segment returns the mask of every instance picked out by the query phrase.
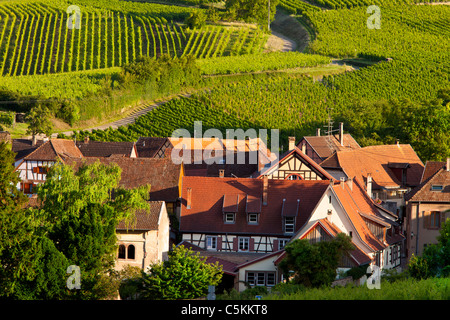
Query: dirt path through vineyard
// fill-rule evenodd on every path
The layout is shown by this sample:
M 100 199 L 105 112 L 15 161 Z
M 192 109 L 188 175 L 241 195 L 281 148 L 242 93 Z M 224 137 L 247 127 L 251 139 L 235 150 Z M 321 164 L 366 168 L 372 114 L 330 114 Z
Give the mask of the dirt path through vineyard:
M 271 29 L 272 33 L 269 37 L 268 41 L 265 46 L 265 52 L 278 51 L 286 52 L 289 51 L 297 51 L 302 52 L 307 46 L 310 40 L 310 37 L 306 29 L 293 17 L 281 12 L 277 12 L 274 20 L 271 25 Z M 135 122 L 138 117 L 151 111 L 160 105 L 169 101 L 169 99 L 163 101 L 147 103 L 143 103 L 141 106 L 133 108 L 133 111 L 125 116 L 124 118 L 90 128 L 82 129 L 85 131 L 91 131 L 95 129 L 99 129 L 103 130 L 110 127 L 115 129 L 121 126 L 127 125 Z M 62 132 L 66 135 L 72 135 L 74 131 Z M 191 95 L 190 94 L 179 95 L 187 97 Z M 51 136 L 56 138 L 57 134 L 56 133 Z

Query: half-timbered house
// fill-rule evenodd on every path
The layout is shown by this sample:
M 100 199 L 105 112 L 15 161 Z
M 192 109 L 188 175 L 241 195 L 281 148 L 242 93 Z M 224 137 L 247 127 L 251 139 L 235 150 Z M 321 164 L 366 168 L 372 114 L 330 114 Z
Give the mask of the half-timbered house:
M 253 174 L 253 177 L 258 178 L 266 176 L 270 179 L 295 180 L 332 180 L 333 178 L 329 173 L 298 148 L 295 145 L 294 137 L 290 137 L 290 149 L 277 160 L 271 167 L 265 168 Z

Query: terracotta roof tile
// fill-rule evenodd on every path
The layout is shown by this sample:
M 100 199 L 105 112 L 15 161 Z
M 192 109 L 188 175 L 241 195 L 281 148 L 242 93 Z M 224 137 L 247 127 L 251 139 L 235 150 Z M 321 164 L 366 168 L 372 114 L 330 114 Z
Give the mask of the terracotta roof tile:
M 368 174 L 372 174 L 373 188 L 376 189 L 381 187 L 388 188 L 393 188 L 400 187 L 402 183 L 393 172 L 395 164 L 400 164 L 408 163 L 409 167 L 406 172 L 406 186 L 417 186 L 420 182 L 424 166 L 422 162 L 414 151 L 410 145 L 400 144 L 398 145 L 384 145 L 370 146 L 358 149 L 338 152 L 333 157 L 337 157 L 337 159 L 327 160 L 321 163 L 321 166 L 330 168 L 332 164 L 338 165 L 338 168 L 342 168 L 348 177 L 356 177 L 361 184 L 365 185 Z
M 359 145 L 350 134 L 343 134 L 343 145 L 342 147 L 339 141 L 339 134 L 334 134 L 336 135 L 331 135 L 331 149 L 328 143 L 328 136 L 305 136 L 304 138 L 311 146 L 319 156 L 319 157 L 323 159 L 327 158 L 337 151 L 359 149 L 360 147 Z M 298 145 L 300 148 L 302 147 Z
M 444 166 L 424 181 L 417 187 L 404 196 L 406 201 L 416 201 L 445 202 L 450 203 L 450 171 L 446 170 L 446 167 Z M 439 186 L 441 190 L 433 190 L 432 188 L 433 186 L 437 187 Z
M 235 178 L 189 177 L 185 176 L 183 179 L 181 217 L 180 222 L 180 231 L 189 232 L 211 232 L 224 233 L 228 232 L 241 233 L 272 234 L 283 234 L 281 213 L 282 214 L 283 199 L 296 204 L 300 198 L 299 208 L 296 223 L 296 230 L 305 224 L 316 205 L 329 185 L 329 181 L 283 180 L 268 180 L 268 206 L 262 206 L 258 225 L 248 225 L 246 218 L 246 212 L 247 196 L 262 199 L 263 191 L 263 179 Z M 224 224 L 223 219 L 223 201 L 224 195 L 239 195 L 238 213 L 234 224 Z M 187 188 L 192 188 L 191 203 L 191 209 L 186 208 L 187 201 L 186 196 Z
M 82 153 L 80 151 L 72 140 L 60 139 L 52 139 L 42 144 L 23 159 L 30 160 L 54 161 L 59 158 L 63 159 L 67 157 L 74 157 L 78 158 L 83 157 Z

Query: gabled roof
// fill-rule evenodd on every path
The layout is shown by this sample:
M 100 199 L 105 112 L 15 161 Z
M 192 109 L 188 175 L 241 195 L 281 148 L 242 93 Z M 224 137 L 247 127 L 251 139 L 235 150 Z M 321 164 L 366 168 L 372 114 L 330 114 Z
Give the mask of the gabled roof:
M 163 201 L 149 201 L 150 209 L 148 210 L 144 210 L 142 209 L 135 212 L 135 219 L 128 224 L 124 221 L 120 221 L 116 229 L 122 231 L 141 231 L 158 230 L 159 225 L 160 217 L 162 213 Z
M 433 175 L 440 169 L 446 165 L 446 163 L 445 162 L 431 161 L 427 161 L 424 168 L 420 183 L 422 183 Z
M 258 225 L 248 225 L 246 214 L 247 196 L 254 198 L 262 199 L 264 179 L 196 177 L 184 176 L 182 186 L 182 200 L 180 226 L 180 232 L 243 233 L 283 235 L 282 220 L 283 199 L 290 203 L 296 203 L 300 199 L 296 220 L 296 228 L 299 229 L 307 220 L 329 185 L 329 181 L 291 180 L 276 180 L 268 179 L 267 196 L 267 205 L 262 205 Z M 239 199 L 235 224 L 224 224 L 223 213 L 224 197 L 239 195 Z M 191 188 L 191 209 L 187 209 L 187 188 Z
M 12 142 L 12 150 L 15 154 L 16 152 L 15 161 L 19 160 L 23 158 L 35 150 L 45 142 L 42 140 L 37 140 L 35 145 L 32 144 L 32 140 L 30 139 L 13 139 Z
M 136 147 L 137 151 L 139 157 L 153 158 L 158 152 L 166 143 L 170 145 L 170 141 L 168 138 L 158 137 L 140 137 L 136 143 Z
M 182 164 L 178 165 L 173 163 L 170 158 L 154 159 L 156 158 L 129 158 L 125 157 L 115 158 L 104 158 L 100 157 L 98 158 L 90 157 L 78 159 L 73 158 L 67 159 L 66 164 L 73 165 L 76 169 L 84 164 L 88 165 L 98 161 L 103 164 L 108 165 L 114 163 L 118 165 L 122 170 L 120 184 L 120 186 L 127 188 L 134 188 L 149 184 L 151 185 L 150 194 L 150 200 L 160 201 L 176 201 L 179 197 L 179 184 L 183 171 Z
M 314 221 L 308 228 L 305 229 L 303 233 L 299 235 L 299 239 L 303 239 L 307 236 L 309 232 L 317 227 L 322 228 L 327 234 L 333 238 L 334 238 L 340 233 L 344 233 L 338 227 L 326 218 L 325 218 Z M 354 243 L 352 244 L 356 247 L 349 253 L 351 258 L 352 258 L 356 264 L 360 265 L 369 264 L 372 260 L 366 253 Z
M 393 145 L 382 145 L 370 146 L 358 149 L 345 151 L 339 151 L 328 159 L 324 160 L 320 165 L 325 168 L 342 168 L 349 177 L 356 177 L 361 184 L 365 185 L 368 174 L 371 174 L 374 189 L 381 188 L 397 188 L 402 186 L 402 182 L 397 178 L 392 170 L 397 166 L 394 164 L 410 164 L 406 172 L 406 184 L 409 186 L 417 186 L 420 182 L 424 166 L 422 162 L 409 144 L 395 144 Z
M 260 171 L 255 173 L 253 177 L 257 178 L 261 178 L 265 175 L 271 174 L 283 163 L 289 160 L 290 158 L 295 157 L 299 158 L 303 162 L 309 166 L 315 173 L 323 179 L 333 180 L 334 178 L 324 169 L 298 148 L 294 147 L 292 150 L 288 151 L 281 156 L 280 155 L 280 160 L 271 167 Z
M 72 140 L 60 139 L 51 139 L 41 145 L 25 157 L 24 156 L 24 160 L 50 161 L 55 161 L 58 159 L 64 159 L 68 157 L 79 158 L 84 157 L 80 151 Z
M 343 135 L 343 145 L 340 144 L 339 139 L 339 134 L 330 135 L 331 147 L 328 142 L 329 140 L 328 136 L 307 136 L 303 137 L 319 156 L 319 157 L 323 159 L 327 158 L 337 151 L 350 150 L 357 149 L 361 148 L 354 138 L 348 133 Z M 297 146 L 301 148 L 301 141 Z
M 405 195 L 405 200 L 408 201 L 439 202 L 443 202 L 450 203 L 450 171 L 447 170 L 446 166 L 443 166 L 436 172 L 425 180 L 418 186 L 409 193 Z M 434 187 L 440 186 L 443 188 L 440 190 L 432 190 L 433 185 Z
M 86 157 L 102 157 L 119 156 L 130 157 L 132 153 L 134 146 L 134 142 L 124 142 L 94 141 L 76 141 L 77 146 L 85 158 Z
M 362 241 L 373 251 L 379 251 L 387 247 L 387 245 L 379 240 L 377 238 L 370 230 L 363 218 L 368 216 L 374 219 L 378 219 L 378 210 L 373 203 L 373 201 L 369 198 L 367 194 L 357 181 L 353 181 L 353 185 L 351 188 L 348 183 L 341 182 L 333 186 L 333 190 L 346 213 L 356 232 Z

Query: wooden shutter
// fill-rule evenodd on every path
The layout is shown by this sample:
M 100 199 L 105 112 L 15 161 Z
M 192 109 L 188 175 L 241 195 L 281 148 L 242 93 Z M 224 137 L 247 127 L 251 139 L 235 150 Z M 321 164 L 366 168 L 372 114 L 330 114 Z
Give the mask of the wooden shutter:
M 423 211 L 423 228 L 429 228 L 430 226 L 430 211 Z
M 233 240 L 233 249 L 234 251 L 238 251 L 238 237 L 234 237 Z
M 218 236 L 217 241 L 217 251 L 221 251 L 222 249 L 222 236 Z
M 273 242 L 273 250 L 274 252 L 279 250 L 279 240 L 277 239 L 276 238 Z
M 254 246 L 255 240 L 254 238 L 250 238 L 249 243 L 249 251 L 252 252 L 254 251 Z

